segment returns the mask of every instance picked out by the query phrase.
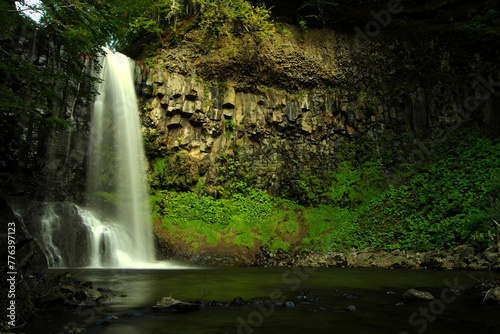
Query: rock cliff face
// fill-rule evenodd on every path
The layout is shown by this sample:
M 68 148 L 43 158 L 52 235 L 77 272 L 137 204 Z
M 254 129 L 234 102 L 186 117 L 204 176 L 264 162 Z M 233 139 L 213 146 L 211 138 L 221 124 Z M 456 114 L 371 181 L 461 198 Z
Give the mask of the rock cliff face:
M 15 225 L 17 270 L 35 270 L 57 265 L 46 250 L 51 247 L 51 231 L 42 222 L 50 217 L 57 219 L 53 229 L 69 252 L 83 249 L 86 239 L 75 206 L 64 201 L 83 201 L 85 195 L 86 167 L 88 146 L 90 111 L 93 104 L 88 85 L 83 79 L 86 69 L 90 74 L 91 68 L 78 67 L 78 71 L 71 67 L 64 49 L 30 23 L 1 33 L 0 42 L 3 54 L 2 87 L 6 88 L 2 97 L 2 115 L 0 122 L 0 208 L 1 226 L 7 230 L 8 224 Z M 68 235 L 76 235 L 77 243 L 68 242 Z M 7 252 L 7 237 L 2 239 L 2 248 Z M 5 71 L 5 67 L 12 67 L 17 72 L 11 71 Z M 70 266 L 78 266 L 82 263 L 71 263 Z
M 326 30 L 297 31 L 287 26 L 296 38 L 278 40 L 272 45 L 259 45 L 247 41 L 227 42 L 218 49 L 208 52 L 188 33 L 183 44 L 159 52 L 153 63 L 138 63 L 136 74 L 144 131 L 150 158 L 168 157 L 173 188 L 190 190 L 201 178 L 210 191 L 217 194 L 217 188 L 244 168 L 258 187 L 272 194 L 283 194 L 294 198 L 294 180 L 314 176 L 321 179 L 336 168 L 340 160 L 355 159 L 362 145 L 375 155 L 391 154 L 394 159 L 394 168 L 386 170 L 388 181 L 394 177 L 398 165 L 407 162 L 417 163 L 429 159 L 430 143 L 442 140 L 452 131 L 475 125 L 494 137 L 500 133 L 500 117 L 498 111 L 500 104 L 500 71 L 487 53 L 462 45 L 458 36 L 435 36 L 409 32 L 401 33 L 393 32 L 364 44 L 359 44 L 359 36 Z
M 82 82 L 86 71 L 90 74 L 92 70 L 90 66 L 84 69 L 75 77 L 75 73 L 68 73 L 68 63 L 65 51 L 47 36 L 42 35 L 35 27 L 27 24 L 2 37 L 0 41 L 3 47 L 20 59 L 18 66 L 31 66 L 33 73 L 26 73 L 26 68 L 20 67 L 18 77 L 4 77 L 10 90 L 26 102 L 23 112 L 5 112 L 2 119 L 2 135 L 0 135 L 2 162 L 6 164 L 11 174 L 18 174 L 18 182 L 6 190 L 8 195 L 29 197 L 47 201 L 68 199 L 79 200 L 83 199 L 85 184 L 85 169 L 90 116 L 93 101 L 89 96 L 89 85 Z M 13 105 L 20 102 L 12 98 Z

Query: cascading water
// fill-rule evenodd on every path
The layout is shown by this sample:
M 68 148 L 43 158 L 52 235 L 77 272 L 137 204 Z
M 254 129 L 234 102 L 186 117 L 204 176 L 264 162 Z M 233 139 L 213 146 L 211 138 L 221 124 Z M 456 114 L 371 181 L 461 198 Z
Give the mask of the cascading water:
M 87 186 L 90 201 L 88 209 L 78 208 L 79 213 L 88 229 L 90 237 L 90 267 L 135 267 L 150 264 L 154 261 L 153 240 L 149 202 L 146 179 L 146 164 L 133 79 L 134 63 L 124 55 L 106 50 L 106 56 L 103 60 L 103 67 L 100 74 L 101 82 L 98 90 L 99 94 L 95 101 L 92 117 Z
M 21 218 L 40 223 L 39 228 L 35 228 L 34 237 L 44 252 L 49 268 L 74 267 L 111 268 L 155 268 L 159 269 L 186 268 L 175 264 L 155 261 L 150 209 L 146 178 L 146 164 L 133 78 L 134 63 L 124 55 L 106 50 L 106 57 L 102 57 L 101 81 L 92 114 L 90 139 L 87 160 L 87 196 L 89 200 L 85 207 L 64 201 L 58 202 L 33 202 L 29 207 L 22 203 L 13 203 L 12 206 Z M 58 174 L 49 179 L 54 180 Z
M 53 206 L 47 204 L 44 214 L 41 218 L 42 224 L 41 223 L 42 231 L 42 239 L 45 246 L 44 248 L 49 267 L 59 267 L 67 265 L 64 262 L 63 257 L 58 247 L 53 243 L 54 230 L 61 230 L 61 221 L 58 215 L 55 214 Z

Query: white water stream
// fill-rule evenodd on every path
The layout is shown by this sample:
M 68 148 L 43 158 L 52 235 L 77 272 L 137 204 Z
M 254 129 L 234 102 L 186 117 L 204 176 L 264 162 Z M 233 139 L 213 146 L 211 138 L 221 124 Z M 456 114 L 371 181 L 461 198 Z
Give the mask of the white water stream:
M 99 94 L 95 100 L 92 117 L 87 186 L 87 191 L 90 197 L 90 207 L 86 210 L 79 208 L 80 215 L 90 231 L 91 267 L 129 267 L 154 262 L 153 237 L 146 177 L 146 163 L 133 77 L 134 62 L 124 55 L 106 50 L 106 56 L 103 60 L 103 67 L 100 74 L 101 82 L 98 89 Z M 100 214 L 93 213 L 94 210 Z
M 42 244 L 50 268 L 75 267 L 100 268 L 149 268 L 153 269 L 186 268 L 169 262 L 159 262 L 155 260 L 154 239 L 152 229 L 151 214 L 146 176 L 146 163 L 133 77 L 134 65 L 132 60 L 121 54 L 106 50 L 106 56 L 101 59 L 100 83 L 92 114 L 87 173 L 87 188 L 88 204 L 84 207 L 65 202 L 44 203 L 41 224 Z

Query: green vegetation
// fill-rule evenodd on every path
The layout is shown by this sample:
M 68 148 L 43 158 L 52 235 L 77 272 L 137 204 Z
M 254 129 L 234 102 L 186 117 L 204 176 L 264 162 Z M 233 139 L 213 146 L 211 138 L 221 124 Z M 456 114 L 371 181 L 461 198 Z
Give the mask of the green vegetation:
M 151 198 L 153 207 L 153 220 L 161 219 L 163 228 L 171 229 L 178 227 L 183 231 L 184 242 L 196 247 L 200 238 L 206 237 L 206 242 L 213 245 L 223 241 L 250 248 L 257 245 L 257 241 L 274 249 L 288 247 L 289 243 L 286 239 L 294 234 L 298 229 L 298 222 L 296 214 L 293 210 L 298 206 L 289 201 L 273 197 L 255 189 L 249 188 L 245 195 L 238 193 L 234 194 L 229 198 L 218 199 L 208 196 L 201 196 L 194 192 L 157 191 Z
M 387 189 L 387 183 L 383 176 L 384 165 L 389 163 L 386 157 L 371 149 L 377 143 L 365 138 L 361 138 L 355 141 L 345 141 L 335 157 L 337 167 L 335 171 L 322 171 L 321 175 L 312 171 L 307 167 L 302 167 L 302 171 L 295 173 L 286 172 L 283 176 L 284 183 L 283 192 L 285 197 L 305 206 L 313 206 L 324 205 L 344 207 L 350 206 L 355 207 L 361 204 L 366 204 Z M 292 158 L 289 162 L 300 167 L 300 162 Z M 285 170 L 295 170 L 289 167 Z M 316 160 L 313 156 L 310 160 Z
M 465 138 L 455 137 L 435 147 L 434 163 L 413 173 L 407 183 L 383 192 L 377 187 L 359 188 L 360 179 L 348 176 L 355 172 L 347 170 L 339 173 L 354 182 L 344 184 L 349 185 L 349 196 L 342 196 L 345 205 L 334 207 L 323 206 L 306 210 L 305 220 L 308 225 L 310 241 L 320 249 L 345 250 L 353 247 L 359 249 L 369 246 L 379 249 L 414 249 L 422 251 L 437 249 L 448 249 L 466 243 L 485 249 L 493 239 L 493 227 L 492 220 L 500 215 L 497 197 L 500 192 L 500 144 L 480 136 L 476 133 L 470 133 Z M 365 204 L 360 206 L 359 198 L 366 198 Z M 342 194 L 344 188 L 341 187 L 337 194 Z
M 379 235 L 377 246 L 400 248 L 416 248 L 420 250 L 441 249 L 448 249 L 464 243 L 468 243 L 483 248 L 489 244 L 488 236 L 492 231 L 492 221 L 499 213 L 494 201 L 500 192 L 500 144 L 473 133 L 464 138 L 456 137 L 436 147 L 436 160 L 427 168 L 421 170 L 411 178 L 408 184 L 388 191 L 370 205 L 370 209 L 362 213 L 360 226 L 366 233 L 375 232 Z M 386 225 L 382 228 L 377 225 L 382 222 Z M 484 239 L 477 236 L 483 235 Z
M 166 229 L 179 228 L 183 233 L 186 242 L 196 247 L 200 238 L 213 245 L 219 242 L 226 242 L 250 248 L 257 245 L 266 245 L 272 249 L 298 250 L 341 251 L 371 247 L 378 249 L 415 249 L 421 251 L 450 249 L 461 244 L 467 243 L 483 249 L 494 240 L 492 219 L 500 217 L 500 144 L 481 136 L 476 131 L 451 137 L 433 147 L 433 161 L 426 166 L 414 166 L 412 174 L 405 183 L 389 188 L 382 176 L 384 167 L 382 159 L 369 159 L 355 167 L 351 161 L 342 161 L 328 180 L 328 185 L 322 185 L 318 177 L 310 177 L 300 190 L 314 196 L 314 192 L 307 190 L 308 185 L 316 184 L 327 204 L 304 206 L 285 199 L 270 196 L 254 189 L 252 180 L 241 176 L 248 172 L 239 164 L 237 157 L 225 158 L 220 168 L 227 181 L 218 185 L 222 198 L 218 199 L 203 194 L 203 183 L 200 179 L 194 192 L 156 191 L 152 197 L 155 215 Z M 300 229 L 307 233 L 298 237 Z
M 338 167 L 337 171 L 333 176 L 333 181 L 328 194 L 329 199 L 339 207 L 357 207 L 368 203 L 382 194 L 386 187 L 385 181 L 382 175 L 382 159 L 374 161 L 370 160 L 357 168 L 353 166 L 351 161 L 343 161 Z
M 233 149 L 232 155 L 223 155 L 219 164 L 219 176 L 217 180 L 217 186 L 216 191 L 222 197 L 227 199 L 236 194 L 240 194 L 247 195 L 250 190 L 251 190 L 254 183 L 255 176 L 250 171 L 247 163 L 240 161 L 239 153 L 237 149 Z
M 333 8 L 339 5 L 336 1 L 320 0 L 308 0 L 306 1 L 301 1 L 301 4 L 297 11 L 300 26 L 303 31 L 307 33 L 307 27 L 310 23 L 310 25 L 318 25 L 322 20 L 327 12 L 327 8 Z
M 168 189 L 178 191 L 186 191 L 192 188 L 192 187 L 197 181 L 190 172 L 188 165 L 185 164 L 181 154 L 176 154 L 172 156 L 162 157 L 155 158 L 151 164 L 152 169 L 149 175 L 149 183 L 152 189 Z
M 236 124 L 232 119 L 228 119 L 224 121 L 225 135 L 226 139 L 229 140 L 234 129 L 235 129 Z
M 200 27 L 203 33 L 201 38 L 206 38 L 213 44 L 219 37 L 226 36 L 231 36 L 241 34 L 248 34 L 258 41 L 275 37 L 277 33 L 275 25 L 271 20 L 271 12 L 263 6 L 253 6 L 249 1 L 241 0 L 224 0 L 210 1 L 200 0 L 203 9 L 201 15 Z

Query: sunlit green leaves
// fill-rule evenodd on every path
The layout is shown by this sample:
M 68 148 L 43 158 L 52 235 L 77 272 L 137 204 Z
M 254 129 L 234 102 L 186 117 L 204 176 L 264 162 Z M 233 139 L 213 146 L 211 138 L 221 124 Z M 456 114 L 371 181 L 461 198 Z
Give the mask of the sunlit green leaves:
M 153 219 L 161 219 L 163 227 L 170 229 L 176 226 L 192 237 L 187 242 L 195 242 L 200 238 L 206 237 L 206 241 L 211 244 L 215 244 L 222 238 L 236 245 L 250 248 L 258 242 L 272 247 L 287 247 L 286 239 L 295 233 L 298 229 L 298 221 L 295 213 L 292 209 L 294 204 L 282 199 L 275 198 L 255 189 L 248 189 L 245 195 L 238 193 L 227 199 L 215 199 L 209 196 L 204 196 L 191 192 L 180 193 L 168 191 L 158 191 L 152 197 L 154 212 Z
M 203 33 L 203 37 L 209 39 L 211 43 L 215 43 L 218 38 L 225 36 L 234 36 L 244 34 L 248 34 L 258 41 L 276 37 L 276 28 L 271 19 L 271 14 L 269 10 L 264 7 L 254 6 L 248 1 L 242 0 L 217 0 L 213 1 L 205 0 L 199 0 L 203 7 L 201 15 L 200 27 Z

